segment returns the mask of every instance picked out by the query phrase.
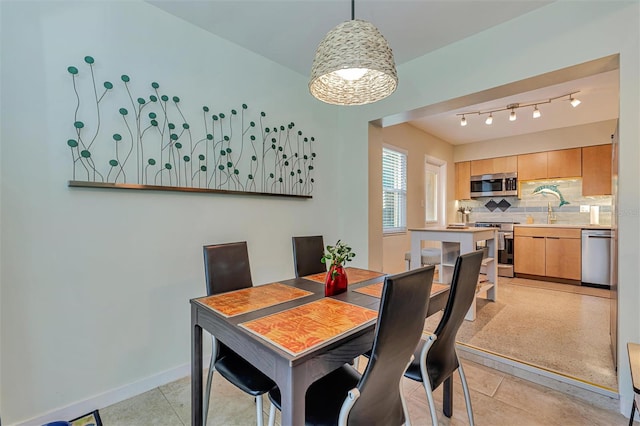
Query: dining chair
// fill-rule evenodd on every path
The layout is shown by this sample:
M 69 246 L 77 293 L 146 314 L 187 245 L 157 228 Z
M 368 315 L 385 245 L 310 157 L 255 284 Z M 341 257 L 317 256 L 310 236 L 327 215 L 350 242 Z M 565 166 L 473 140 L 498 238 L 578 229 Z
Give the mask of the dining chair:
M 320 234 L 319 236 L 308 236 L 292 237 L 295 274 L 296 278 L 328 271 L 326 265 L 321 262 L 321 259 L 324 254 L 324 247 L 323 238 Z
M 204 425 L 206 425 L 211 388 L 214 371 L 218 371 L 220 375 L 240 389 L 255 398 L 256 405 L 257 425 L 263 426 L 262 396 L 276 385 L 273 381 L 225 345 L 219 341 L 212 334 L 212 352 L 207 379 L 203 409 Z M 222 244 L 203 246 L 207 295 L 212 295 L 245 288 L 252 287 L 252 283 L 248 253 L 246 241 Z
M 449 296 L 442 318 L 435 330 L 426 340 L 422 340 L 415 351 L 414 358 L 405 372 L 405 377 L 423 383 L 425 389 L 434 426 L 438 425 L 435 405 L 432 392 L 453 374 L 457 369 L 461 379 L 470 425 L 474 425 L 473 415 L 469 391 L 464 372 L 457 355 L 455 345 L 456 335 L 475 296 L 479 273 L 483 256 L 482 249 L 459 256 L 456 261 L 453 273 Z
M 640 402 L 640 344 L 629 342 L 627 344 L 627 350 L 630 368 L 632 383 L 634 394 L 634 398 L 632 402 L 632 407 L 628 425 L 632 426 L 634 422 L 635 413 L 638 409 L 638 406 Z
M 386 277 L 382 293 L 371 358 L 362 375 L 349 364 L 345 364 L 312 384 L 306 393 L 305 406 L 306 425 L 343 425 L 350 424 L 373 425 L 400 425 L 409 420 L 407 408 L 402 391 L 402 377 L 422 333 L 428 306 L 435 266 L 430 266 Z M 281 395 L 277 386 L 268 393 L 272 404 L 270 409 L 269 426 L 273 425 L 275 418 L 275 408 L 281 409 Z

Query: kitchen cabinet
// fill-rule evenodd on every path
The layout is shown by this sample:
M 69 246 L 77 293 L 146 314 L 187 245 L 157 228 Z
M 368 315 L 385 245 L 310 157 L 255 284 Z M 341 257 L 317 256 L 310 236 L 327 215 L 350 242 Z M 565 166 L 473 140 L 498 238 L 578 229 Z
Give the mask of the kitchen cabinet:
M 545 260 L 546 256 L 545 249 L 545 238 L 542 236 L 514 236 L 514 272 L 523 274 L 543 276 L 546 274 L 546 269 Z
M 547 177 L 547 152 L 540 152 L 538 153 L 518 155 L 517 157 L 518 171 L 518 178 L 520 181 L 537 179 L 543 179 Z
M 556 178 L 578 177 L 582 175 L 582 152 L 581 148 L 573 148 L 569 149 L 541 152 L 530 154 L 517 155 L 518 177 L 519 180 L 549 179 Z
M 504 157 L 501 157 L 477 160 L 471 160 L 471 176 L 480 175 L 502 173 L 512 173 L 517 172 L 517 156 L 508 156 Z
M 582 196 L 605 195 L 611 195 L 612 173 L 612 144 L 584 147 L 582 149 Z
M 581 281 L 581 229 L 577 228 L 547 227 L 516 227 L 514 229 L 514 273 L 519 274 L 532 275 L 554 279 L 558 279 L 576 282 Z
M 470 199 L 470 162 L 466 161 L 462 162 L 455 163 L 456 186 L 455 195 L 456 200 L 466 200 Z
M 571 148 L 573 149 L 568 149 L 549 151 L 547 153 L 547 178 L 559 178 L 580 177 L 582 174 L 582 152 L 581 148 Z

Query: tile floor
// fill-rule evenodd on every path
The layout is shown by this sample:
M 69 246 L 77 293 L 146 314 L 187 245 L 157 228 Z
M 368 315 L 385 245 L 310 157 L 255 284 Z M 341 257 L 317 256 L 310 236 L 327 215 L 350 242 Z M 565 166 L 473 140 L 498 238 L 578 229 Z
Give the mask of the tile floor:
M 592 405 L 582 400 L 546 387 L 529 382 L 467 360 L 462 360 L 471 392 L 475 421 L 478 426 L 487 425 L 497 426 L 504 425 L 625 425 L 629 421 L 617 411 L 617 403 L 607 408 Z M 132 398 L 99 410 L 104 426 L 135 426 L 139 425 L 180 426 L 190 424 L 190 378 L 186 377 Z M 255 407 L 253 399 L 231 385 L 218 375 L 215 375 L 211 401 L 209 425 L 241 426 L 255 424 Z M 431 425 L 426 398 L 420 384 L 404 378 L 405 393 L 413 426 Z M 461 385 L 457 374 L 454 383 L 454 413 L 451 420 L 438 413 L 440 425 L 468 425 Z M 434 393 L 440 411 L 442 402 L 442 392 L 440 388 Z M 269 401 L 265 399 L 264 418 L 266 423 Z M 360 363 L 362 369 L 367 363 L 363 357 Z

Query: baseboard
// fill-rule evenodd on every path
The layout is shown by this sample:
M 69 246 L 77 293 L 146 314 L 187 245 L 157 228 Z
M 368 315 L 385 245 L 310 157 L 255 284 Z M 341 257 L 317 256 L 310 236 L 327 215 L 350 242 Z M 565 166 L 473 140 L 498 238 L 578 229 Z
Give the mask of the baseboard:
M 18 426 L 38 426 L 58 420 L 66 420 L 73 419 L 87 413 L 97 409 L 101 409 L 130 398 L 179 379 L 191 374 L 191 364 L 187 363 L 143 379 L 97 395 L 88 398 L 51 411 L 39 416 L 23 421 L 14 424 Z

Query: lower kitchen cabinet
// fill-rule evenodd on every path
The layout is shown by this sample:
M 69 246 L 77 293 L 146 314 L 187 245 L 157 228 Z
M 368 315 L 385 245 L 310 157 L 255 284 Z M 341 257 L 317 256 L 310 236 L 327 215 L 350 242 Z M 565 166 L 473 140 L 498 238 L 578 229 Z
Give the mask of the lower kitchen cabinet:
M 514 229 L 514 273 L 519 274 L 530 275 L 579 282 L 581 278 L 581 232 L 580 228 L 542 227 L 516 227 Z
M 546 275 L 545 258 L 546 258 L 545 241 L 545 237 L 525 236 L 514 236 L 514 272 L 523 274 L 538 275 L 542 276 Z
M 577 238 L 545 237 L 546 255 L 546 276 L 556 277 L 573 280 L 581 280 L 581 247 L 580 230 L 575 230 L 579 232 Z

